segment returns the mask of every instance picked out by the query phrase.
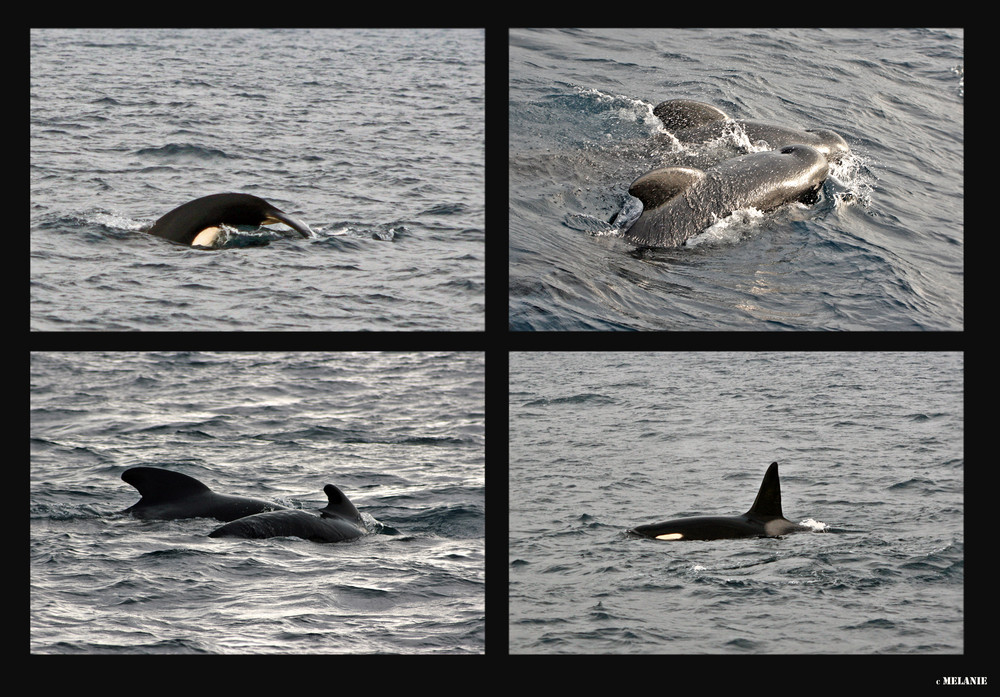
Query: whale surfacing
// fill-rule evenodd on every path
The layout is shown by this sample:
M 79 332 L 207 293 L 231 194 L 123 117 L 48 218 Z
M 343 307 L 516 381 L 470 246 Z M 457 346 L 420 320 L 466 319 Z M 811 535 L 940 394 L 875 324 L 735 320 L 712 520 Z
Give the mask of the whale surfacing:
M 717 221 L 738 210 L 752 208 L 766 212 L 793 201 L 812 201 L 828 176 L 829 168 L 826 158 L 810 145 L 792 144 L 778 150 L 748 154 L 725 161 L 707 170 L 685 167 L 668 167 L 654 170 L 636 179 L 629 188 L 629 193 L 643 203 L 643 213 L 624 234 L 626 240 L 644 247 L 678 247 Z
M 147 233 L 181 244 L 202 247 L 212 247 L 221 232 L 220 225 L 268 225 L 280 222 L 286 224 L 305 238 L 316 236 L 307 224 L 295 217 L 280 210 L 262 198 L 248 194 L 234 193 L 223 193 L 205 196 L 188 202 L 170 211 L 156 221 Z
M 366 531 L 362 517 L 353 504 L 335 485 L 327 484 L 324 489 L 329 501 L 327 506 L 318 510 L 319 516 L 304 510 L 289 509 L 260 513 L 235 520 L 213 531 L 209 536 L 213 538 L 228 537 L 259 539 L 275 537 L 297 537 L 318 542 L 340 542 L 361 537 Z
M 761 486 L 751 508 L 744 515 L 729 517 L 712 516 L 684 518 L 640 526 L 628 530 L 629 534 L 663 541 L 686 540 L 710 540 L 755 537 L 776 537 L 794 532 L 810 530 L 807 526 L 798 525 L 784 518 L 782 513 L 777 461 L 773 462 L 765 473 Z
M 735 120 L 719 109 L 711 105 L 687 99 L 676 99 L 662 102 L 653 108 L 653 113 L 661 122 L 666 130 L 670 132 L 681 142 L 694 143 L 703 143 L 719 138 L 729 124 L 737 124 L 753 143 L 763 141 L 770 149 L 780 149 L 791 144 L 804 144 L 815 148 L 831 163 L 840 162 L 850 151 L 848 144 L 840 135 L 829 129 L 797 129 L 754 120 Z

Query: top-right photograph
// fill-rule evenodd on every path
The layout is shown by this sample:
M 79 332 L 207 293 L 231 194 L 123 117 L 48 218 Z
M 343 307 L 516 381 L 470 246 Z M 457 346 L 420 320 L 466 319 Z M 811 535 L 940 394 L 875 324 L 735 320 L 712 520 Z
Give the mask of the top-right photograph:
M 511 29 L 509 31 L 509 331 L 768 331 L 961 331 L 964 327 L 964 33 L 962 29 Z

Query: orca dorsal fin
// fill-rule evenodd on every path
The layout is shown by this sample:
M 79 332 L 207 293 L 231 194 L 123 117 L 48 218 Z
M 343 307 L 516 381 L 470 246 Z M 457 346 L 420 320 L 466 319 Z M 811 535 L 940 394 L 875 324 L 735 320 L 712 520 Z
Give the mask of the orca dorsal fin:
M 765 474 L 760 488 L 753 504 L 746 515 L 753 515 L 766 518 L 782 518 L 780 486 L 778 472 L 778 462 L 772 462 Z

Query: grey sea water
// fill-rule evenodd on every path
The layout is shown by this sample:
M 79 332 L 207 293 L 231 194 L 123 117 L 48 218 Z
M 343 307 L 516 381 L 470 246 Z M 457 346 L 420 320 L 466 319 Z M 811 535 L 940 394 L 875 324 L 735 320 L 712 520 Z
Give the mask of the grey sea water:
M 514 330 L 955 330 L 964 327 L 964 35 L 962 30 L 880 29 L 589 29 L 511 29 L 509 62 L 510 294 L 509 327 Z M 636 253 L 611 223 L 629 203 L 628 184 L 642 173 L 674 162 L 651 110 L 660 101 L 682 98 L 708 102 L 736 118 L 761 120 L 799 128 L 830 128 L 846 138 L 854 154 L 848 166 L 836 168 L 818 205 L 754 219 L 730 221 L 715 237 L 694 247 Z

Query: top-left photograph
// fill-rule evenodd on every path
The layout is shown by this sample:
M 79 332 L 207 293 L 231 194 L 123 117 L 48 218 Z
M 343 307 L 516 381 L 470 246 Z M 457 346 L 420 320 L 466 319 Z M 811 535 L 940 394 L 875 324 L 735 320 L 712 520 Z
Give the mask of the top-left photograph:
M 30 327 L 32 331 L 485 331 L 485 31 L 481 29 L 347 29 L 35 29 L 30 31 Z

